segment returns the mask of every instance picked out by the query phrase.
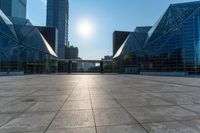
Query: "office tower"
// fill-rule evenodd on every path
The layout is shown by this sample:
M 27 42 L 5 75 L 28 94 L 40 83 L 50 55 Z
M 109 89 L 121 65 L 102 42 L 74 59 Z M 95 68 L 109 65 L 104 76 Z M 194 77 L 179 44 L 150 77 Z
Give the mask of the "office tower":
M 68 27 L 69 9 L 69 4 L 68 0 L 47 0 L 47 20 L 46 25 L 49 27 L 56 27 L 58 31 L 58 44 L 57 48 L 58 48 L 56 52 L 58 56 L 58 58 L 63 59 L 65 58 L 65 45 L 68 45 Z
M 26 8 L 27 0 L 0 0 L 0 8 L 4 13 L 6 16 L 17 17 L 22 18 L 26 18 Z
M 65 55 L 67 59 L 78 59 L 78 55 L 79 51 L 78 52 L 78 47 L 70 46 L 71 47 L 67 47 L 66 50 L 66 55 Z

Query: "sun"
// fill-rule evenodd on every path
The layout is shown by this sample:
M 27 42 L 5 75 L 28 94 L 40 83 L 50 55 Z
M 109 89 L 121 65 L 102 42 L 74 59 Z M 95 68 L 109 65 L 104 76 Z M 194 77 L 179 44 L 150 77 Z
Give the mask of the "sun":
M 88 20 L 83 20 L 79 22 L 78 27 L 78 32 L 80 36 L 87 39 L 91 37 L 93 35 L 94 31 L 94 26 L 92 22 Z

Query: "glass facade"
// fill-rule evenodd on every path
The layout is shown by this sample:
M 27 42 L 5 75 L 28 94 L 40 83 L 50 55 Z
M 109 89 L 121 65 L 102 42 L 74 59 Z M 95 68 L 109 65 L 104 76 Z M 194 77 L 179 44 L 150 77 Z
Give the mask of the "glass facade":
M 125 40 L 129 34 L 131 32 L 119 31 L 114 31 L 113 34 L 113 57 L 115 55 L 117 51 Z
M 135 31 L 129 34 L 126 40 L 115 55 L 114 58 L 116 62 L 117 70 L 120 72 L 126 72 L 130 71 L 135 73 L 142 72 L 181 72 L 196 73 L 200 73 L 200 11 L 200 2 L 189 2 L 191 3 L 174 4 L 170 5 L 170 6 L 165 13 L 156 23 L 149 31 Z
M 5 16 L 17 17 L 22 18 L 26 18 L 26 8 L 27 0 L 0 0 L 0 9 L 7 15 Z
M 57 67 L 56 58 L 57 56 L 50 46 L 44 38 L 36 27 L 32 26 L 28 19 L 10 17 L 9 19 L 0 9 L 0 72 L 3 73 L 17 72 L 30 73 L 42 73 L 55 72 Z
M 47 19 L 46 26 L 51 27 L 56 27 L 58 31 L 58 44 L 56 53 L 58 54 L 58 58 L 63 59 L 65 58 L 65 45 L 68 45 L 68 25 L 69 9 L 69 5 L 68 0 L 47 0 Z

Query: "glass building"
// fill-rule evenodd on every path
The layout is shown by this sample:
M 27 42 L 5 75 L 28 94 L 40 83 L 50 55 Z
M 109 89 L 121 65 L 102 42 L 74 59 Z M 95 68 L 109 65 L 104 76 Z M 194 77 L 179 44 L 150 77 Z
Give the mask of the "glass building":
M 175 72 L 196 73 L 200 73 L 200 2 L 199 1 L 195 2 L 191 2 L 187 3 L 175 4 L 170 5 L 166 11 L 159 19 L 152 28 L 142 27 L 137 27 L 134 32 L 130 33 L 123 44 L 118 50 L 114 57 L 116 68 L 118 72 L 136 73 L 145 72 Z
M 65 58 L 65 48 L 67 44 L 68 46 L 68 27 L 69 9 L 69 5 L 68 0 L 47 0 L 47 17 L 46 26 L 50 27 L 54 27 L 57 28 L 58 32 L 58 44 L 56 54 L 57 52 L 58 58 L 63 59 Z
M 27 0 L 0 0 L 0 9 L 4 12 L 6 16 L 17 17 L 22 18 L 26 18 L 26 8 Z
M 45 39 L 36 27 L 31 24 L 29 20 L 21 18 L 11 17 L 8 18 L 0 9 L 0 74 L 3 73 L 21 72 L 24 73 L 44 73 L 55 72 L 57 67 L 56 58 L 57 56 Z
M 130 32 L 120 31 L 114 31 L 113 34 L 113 57 L 115 55 L 117 51 L 121 46 L 122 44 L 128 36 Z

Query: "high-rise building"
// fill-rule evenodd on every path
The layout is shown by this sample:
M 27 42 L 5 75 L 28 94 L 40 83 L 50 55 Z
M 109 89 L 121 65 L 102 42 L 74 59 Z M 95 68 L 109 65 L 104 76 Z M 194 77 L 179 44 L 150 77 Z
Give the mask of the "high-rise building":
M 78 59 L 78 55 L 79 51 L 78 52 L 78 47 L 71 46 L 67 48 L 66 49 L 66 55 L 65 55 L 67 59 Z
M 4 12 L 6 16 L 17 17 L 22 18 L 26 18 L 26 8 L 27 0 L 0 0 L 0 9 Z
M 65 58 L 65 50 L 66 46 L 64 45 L 68 45 L 68 27 L 69 9 L 69 4 L 68 0 L 47 0 L 47 18 L 46 25 L 49 27 L 56 27 L 58 31 L 58 44 L 57 48 L 58 48 L 56 52 L 58 54 L 58 58 L 63 59 Z

